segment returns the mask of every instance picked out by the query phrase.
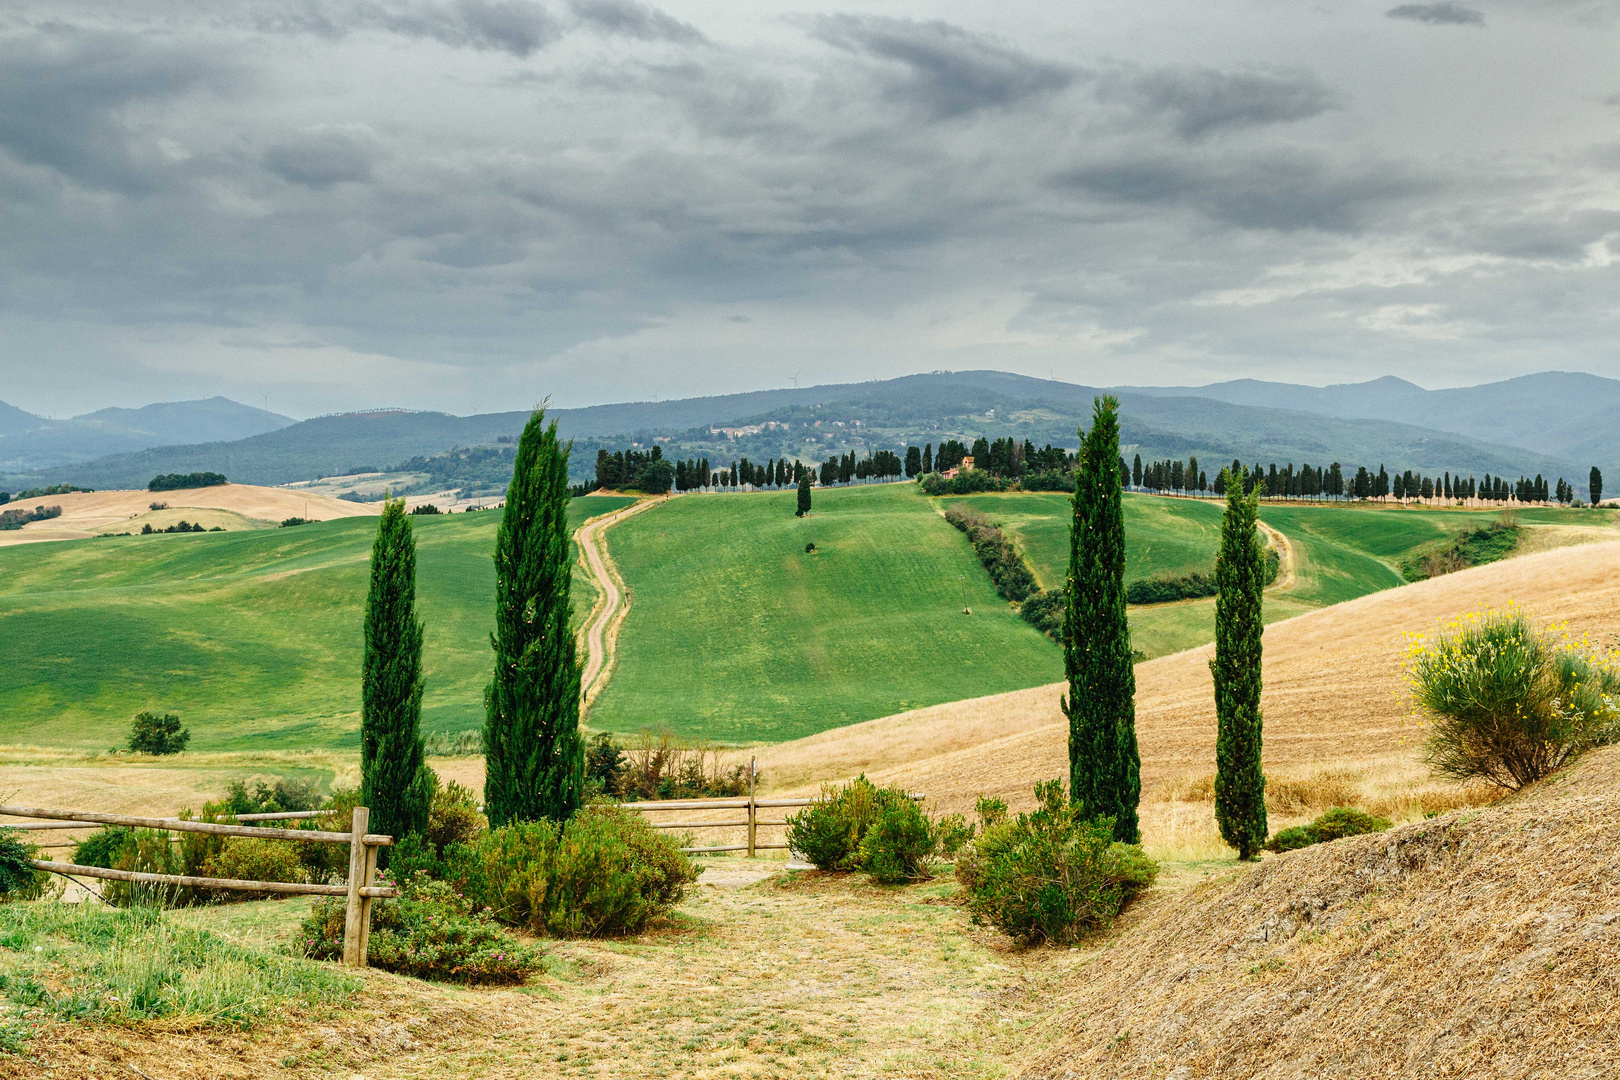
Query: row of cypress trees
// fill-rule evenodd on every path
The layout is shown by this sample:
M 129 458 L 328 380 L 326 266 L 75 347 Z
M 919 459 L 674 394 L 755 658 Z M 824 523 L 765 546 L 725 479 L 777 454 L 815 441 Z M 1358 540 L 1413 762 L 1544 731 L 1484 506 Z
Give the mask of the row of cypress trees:
M 520 439 L 495 549 L 496 593 L 493 676 L 486 690 L 484 741 L 486 752 L 485 812 L 494 827 L 522 820 L 565 820 L 582 803 L 585 759 L 579 724 L 580 667 L 569 626 L 571 574 L 567 517 L 569 452 L 540 408 L 531 416 Z M 372 809 L 372 830 L 401 837 L 426 830 L 436 779 L 425 764 L 421 723 L 423 627 L 415 605 L 416 547 L 411 521 L 400 500 L 386 503 L 372 551 L 370 582 L 365 608 L 362 677 L 362 802 Z
M 1123 487 L 1133 479 L 1119 453 L 1118 400 L 1108 395 L 1095 400 L 1091 429 L 1082 433 L 1073 504 L 1068 591 L 1063 633 L 1068 691 L 1060 703 L 1069 722 L 1070 795 L 1092 815 L 1113 817 L 1116 841 L 1139 843 L 1140 758 L 1135 729 L 1134 664 L 1126 615 Z M 1257 526 L 1258 492 L 1246 489 L 1241 467 L 1221 473 L 1226 501 L 1217 566 L 1216 653 L 1211 663 L 1217 712 L 1216 818 L 1223 838 L 1246 860 L 1258 853 L 1267 835 L 1262 764 L 1261 647 L 1264 554 Z

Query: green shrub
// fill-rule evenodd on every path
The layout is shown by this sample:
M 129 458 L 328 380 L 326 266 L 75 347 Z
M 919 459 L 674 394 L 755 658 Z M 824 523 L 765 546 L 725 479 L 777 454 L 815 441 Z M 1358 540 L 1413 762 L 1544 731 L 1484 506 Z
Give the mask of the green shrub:
M 35 899 L 42 895 L 49 879 L 48 873 L 33 868 L 29 861 L 36 857 L 33 845 L 26 843 L 21 832 L 13 828 L 0 827 L 0 902 Z
M 189 743 L 190 733 L 181 727 L 179 718 L 172 714 L 159 715 L 152 712 L 141 712 L 133 718 L 128 746 L 131 751 L 156 755 L 174 754 L 183 751 Z
M 821 799 L 788 818 L 787 844 L 819 869 L 834 871 L 866 870 L 879 883 L 893 884 L 931 879 L 938 858 L 953 856 L 972 835 L 972 829 L 959 814 L 938 821 L 928 818 L 901 787 L 878 788 L 863 776 L 844 786 L 824 785 Z
M 401 896 L 373 902 L 367 960 L 374 967 L 426 980 L 479 985 L 518 985 L 543 965 L 542 954 L 533 946 L 525 946 L 447 884 L 418 874 L 403 882 Z M 306 957 L 332 961 L 342 958 L 346 900 L 341 897 L 321 897 L 314 902 L 311 914 L 301 926 L 299 943 Z
M 488 906 L 499 921 L 541 934 L 565 937 L 602 937 L 636 933 L 682 900 L 700 871 L 679 849 L 679 842 L 652 829 L 642 816 L 608 803 L 584 806 L 561 827 L 551 822 L 521 822 L 482 833 L 473 844 L 452 845 L 445 853 L 444 872 L 453 885 L 480 906 Z
M 278 776 L 271 783 L 260 779 L 250 788 L 243 779 L 232 781 L 223 800 L 210 805 L 222 813 L 234 816 L 246 814 L 292 812 L 320 809 L 323 801 L 313 781 Z
M 977 555 L 1003 598 L 1015 602 L 1021 602 L 1038 591 L 1034 576 L 1021 556 L 999 527 L 986 516 L 973 508 L 954 504 L 945 513 L 946 520 L 967 535 Z
M 429 816 L 426 838 L 441 855 L 450 844 L 467 844 L 488 826 L 487 818 L 479 811 L 479 799 L 474 792 L 454 781 L 444 785 L 436 785 Z
M 203 876 L 240 880 L 307 883 L 310 879 L 309 869 L 302 862 L 299 849 L 302 845 L 291 842 L 252 837 L 227 837 L 218 852 L 207 858 L 202 867 Z M 236 901 L 268 897 L 274 893 L 238 891 L 228 893 L 228 899 Z
M 1067 588 L 1048 591 L 1037 591 L 1026 598 L 1020 606 L 1020 615 L 1027 622 L 1043 633 L 1055 640 L 1060 640 L 1065 610 L 1067 605 Z
M 1134 604 L 1154 604 L 1216 595 L 1218 590 L 1214 578 L 1199 571 L 1181 575 L 1161 574 L 1131 582 L 1126 591 L 1127 602 Z
M 1350 836 L 1383 831 L 1391 827 L 1391 821 L 1354 808 L 1334 807 L 1325 812 L 1310 824 L 1292 827 L 1279 831 L 1265 844 L 1268 849 L 1277 852 L 1293 850 Z
M 1472 614 L 1452 622 L 1434 637 L 1416 640 L 1407 657 L 1407 675 L 1416 710 L 1429 721 L 1424 757 L 1437 774 L 1459 782 L 1482 780 L 1512 791 L 1550 774 L 1593 746 L 1614 741 L 1619 720 L 1620 674 L 1589 643 L 1561 638 L 1555 629 L 1536 630 L 1523 610 L 1515 608 Z
M 1053 780 L 1035 785 L 1038 810 L 986 826 L 972 846 L 956 862 L 956 874 L 967 893 L 969 910 L 976 923 L 989 923 L 1023 943 L 1066 943 L 1111 923 L 1129 900 L 1153 883 L 1159 868 L 1138 846 L 1113 842 L 1113 821 L 1107 817 L 1091 819 L 1067 799 L 1061 781 Z
M 915 801 L 903 797 L 885 803 L 861 841 L 857 853 L 859 867 L 880 884 L 898 884 L 928 880 L 934 876 L 937 858 L 953 856 L 972 837 L 972 829 L 959 814 L 936 821 L 925 815 Z
M 1476 566 L 1483 565 L 1509 557 L 1518 545 L 1520 530 L 1508 514 L 1503 520 L 1463 532 L 1450 541 L 1422 548 L 1401 559 L 1400 568 L 1407 581 L 1417 581 Z
M 114 868 L 117 855 L 133 835 L 134 830 L 127 827 L 117 826 L 104 826 L 75 844 L 71 861 L 78 865 L 108 868 Z
M 149 482 L 148 490 L 152 492 L 183 490 L 225 485 L 230 483 L 224 475 L 216 472 L 194 472 L 186 474 L 166 474 L 155 477 Z

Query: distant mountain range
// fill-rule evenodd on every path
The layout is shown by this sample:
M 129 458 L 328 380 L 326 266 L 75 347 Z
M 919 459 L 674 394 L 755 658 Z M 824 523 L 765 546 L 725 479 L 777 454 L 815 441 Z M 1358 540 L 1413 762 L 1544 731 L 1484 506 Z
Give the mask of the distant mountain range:
M 154 447 L 216 442 L 252 436 L 293 425 L 293 419 L 217 396 L 203 400 L 154 404 L 139 408 L 109 408 L 64 420 L 47 419 L 0 401 L 0 473 L 29 474 L 110 455 Z
M 1119 387 L 1123 440 L 1146 459 L 1195 455 L 1210 464 L 1228 461 L 1361 465 L 1437 473 L 1562 476 L 1584 490 L 1589 466 L 1620 467 L 1620 382 L 1588 375 L 1547 373 L 1471 388 L 1430 392 L 1395 377 L 1325 388 L 1243 380 L 1202 387 Z M 575 439 L 574 475 L 590 475 L 597 448 L 660 442 L 671 456 L 706 456 L 714 463 L 785 456 L 820 460 L 837 453 L 1002 434 L 1073 447 L 1101 389 L 995 371 L 972 371 L 908 376 L 890 380 L 553 411 L 563 435 Z M 160 409 L 193 410 L 202 405 L 252 412 L 207 441 L 196 422 L 180 437 L 96 457 L 84 449 L 107 432 L 88 426 L 80 444 L 63 432 L 58 454 L 74 453 L 73 460 L 0 469 L 0 486 L 67 482 L 102 488 L 140 486 L 159 473 L 213 470 L 243 482 L 274 484 L 392 467 L 460 447 L 488 445 L 517 436 L 529 415 L 524 411 L 467 416 L 394 410 L 323 417 L 297 423 L 221 399 L 138 410 L 113 410 L 52 424 L 102 423 L 122 431 L 156 428 Z M 20 460 L 8 447 L 17 411 L 0 405 L 0 460 Z

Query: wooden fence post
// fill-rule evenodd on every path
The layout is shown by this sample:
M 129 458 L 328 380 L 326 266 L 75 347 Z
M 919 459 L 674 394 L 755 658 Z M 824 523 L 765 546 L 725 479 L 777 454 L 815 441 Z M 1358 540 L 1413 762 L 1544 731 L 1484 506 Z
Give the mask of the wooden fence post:
M 374 898 L 365 894 L 362 898 L 362 913 L 360 923 L 361 934 L 360 955 L 362 959 L 362 966 L 367 966 L 369 958 L 369 938 L 371 919 L 371 914 Z M 368 889 L 374 886 L 376 869 L 379 855 L 379 847 L 367 845 L 363 884 Z
M 755 789 L 756 765 L 757 758 L 751 758 L 749 769 L 749 789 L 747 813 L 747 855 L 750 859 L 755 856 L 757 820 Z
M 368 848 L 364 841 L 369 821 L 369 807 L 357 806 L 353 811 L 351 834 L 343 963 L 351 967 L 365 967 L 367 962 L 365 922 L 369 912 L 369 906 L 360 890 L 370 883 L 368 879 Z

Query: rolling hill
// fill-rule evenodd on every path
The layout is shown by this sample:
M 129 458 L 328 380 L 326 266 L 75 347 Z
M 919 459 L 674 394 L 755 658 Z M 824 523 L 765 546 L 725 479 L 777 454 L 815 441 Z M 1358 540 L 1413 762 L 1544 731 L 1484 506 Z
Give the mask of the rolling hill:
M 963 438 L 1008 436 L 1073 447 L 1098 388 L 990 371 L 911 375 L 889 381 L 553 411 L 563 434 L 577 440 L 572 470 L 576 480 L 590 476 L 598 447 L 659 441 L 671 457 L 704 456 L 714 462 L 785 457 L 819 461 L 836 454 Z M 1581 486 L 1592 463 L 1382 418 L 1337 418 L 1308 411 L 1131 389 L 1121 390 L 1123 442 L 1143 456 L 1324 464 L 1335 462 L 1437 473 L 1562 476 Z M 214 470 L 246 483 L 278 484 L 389 467 L 456 447 L 488 444 L 517 435 L 529 414 L 518 412 L 461 417 L 429 412 L 384 411 L 323 417 L 247 438 L 183 446 L 156 447 L 14 476 L 13 486 L 69 482 L 92 487 L 137 487 L 157 473 Z
M 0 402 L 0 473 L 26 474 L 104 456 L 159 446 L 181 445 L 241 439 L 293 425 L 293 419 L 217 396 L 210 399 L 153 404 L 140 408 L 109 408 L 63 420 L 45 419 Z
M 0 742 L 103 749 L 123 742 L 130 715 L 145 709 L 173 711 L 190 727 L 198 750 L 260 750 L 354 746 L 358 731 L 360 626 L 375 520 L 367 515 L 290 528 L 203 534 L 118 537 L 0 548 Z M 429 730 L 465 731 L 482 724 L 494 584 L 491 554 L 499 514 L 483 513 L 414 518 L 419 546 L 419 598 L 426 629 L 424 726 Z M 631 500 L 604 496 L 575 499 L 569 507 L 574 524 Z M 576 578 L 575 609 L 588 609 L 592 595 Z

